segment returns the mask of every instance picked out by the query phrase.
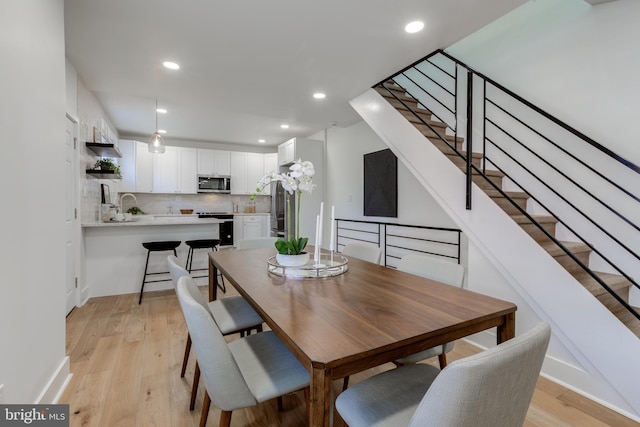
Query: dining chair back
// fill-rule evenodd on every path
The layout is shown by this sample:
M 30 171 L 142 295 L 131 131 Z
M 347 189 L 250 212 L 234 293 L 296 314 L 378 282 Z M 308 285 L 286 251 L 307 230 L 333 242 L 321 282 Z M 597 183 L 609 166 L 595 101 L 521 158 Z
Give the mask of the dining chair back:
M 462 287 L 464 276 L 464 266 L 451 261 L 448 261 L 427 255 L 407 254 L 402 257 L 398 263 L 397 268 L 399 270 L 450 285 L 458 287 Z
M 274 237 L 260 237 L 258 238 L 249 238 L 238 241 L 235 245 L 238 250 L 248 249 L 263 248 L 274 247 L 274 244 L 278 238 Z
M 208 302 L 199 290 L 192 295 L 199 304 L 205 307 L 222 335 L 227 335 L 239 333 L 241 337 L 255 329 L 258 332 L 262 332 L 262 319 L 246 301 L 242 296 L 232 296 Z M 177 284 L 180 278 L 185 277 L 192 278 L 188 271 L 178 263 L 178 259 L 171 254 L 167 259 L 170 275 L 177 292 Z M 198 361 L 196 361 L 193 381 L 192 386 L 192 393 L 190 403 L 190 409 L 194 409 L 196 399 L 200 374 L 200 369 Z M 185 348 L 180 376 L 184 378 L 192 345 L 192 338 L 188 332 Z
M 285 394 L 304 389 L 308 403 L 310 377 L 308 372 L 272 331 L 268 331 L 252 335 L 227 343 L 207 309 L 206 303 L 201 303 L 202 295 L 193 279 L 189 275 L 179 278 L 176 292 L 191 336 L 205 386 L 205 395 L 202 408 L 200 426 L 206 425 L 211 402 L 222 411 L 219 426 L 227 427 L 231 424 L 231 411 L 252 406 L 270 399 L 279 398 Z
M 177 294 L 195 350 L 201 373 L 211 401 L 219 408 L 231 410 L 251 406 L 257 403 L 247 386 L 222 334 L 217 327 L 206 306 L 203 296 L 192 278 L 186 276 L 179 279 L 177 289 Z
M 343 255 L 357 258 L 361 260 L 377 264 L 380 264 L 381 254 L 381 248 L 372 244 L 356 243 L 349 243 L 344 246 L 342 253 Z
M 497 426 L 514 427 L 523 425 L 535 388 L 549 342 L 551 331 L 548 324 L 542 322 L 521 335 L 490 349 L 452 363 L 441 371 L 427 364 L 410 365 L 387 371 L 361 381 L 339 395 L 336 401 L 336 409 L 349 427 L 442 427 L 493 427 Z
M 397 266 L 398 270 L 406 272 L 453 286 L 462 287 L 464 278 L 464 267 L 459 264 L 449 261 L 442 260 L 432 256 L 412 254 L 407 254 L 401 258 Z M 446 353 L 450 352 L 454 347 L 453 341 L 448 343 L 431 348 L 395 361 L 399 365 L 415 363 L 438 355 L 441 370 L 447 365 L 446 357 Z

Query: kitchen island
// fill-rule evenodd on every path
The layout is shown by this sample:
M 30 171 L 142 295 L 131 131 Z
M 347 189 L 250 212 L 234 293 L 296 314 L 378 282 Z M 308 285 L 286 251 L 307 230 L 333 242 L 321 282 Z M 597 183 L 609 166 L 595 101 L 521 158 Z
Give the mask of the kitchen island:
M 102 296 L 139 293 L 141 285 L 147 252 L 141 243 L 151 241 L 182 241 L 200 239 L 219 239 L 219 224 L 224 221 L 216 218 L 199 218 L 194 215 L 146 215 L 131 221 L 119 221 L 83 223 L 82 253 L 84 258 L 79 261 L 83 268 L 78 279 L 78 285 L 83 303 L 89 298 Z M 167 271 L 166 258 L 171 252 L 154 252 L 149 259 L 148 272 Z M 196 250 L 192 269 L 208 268 L 208 258 L 205 250 Z M 145 293 L 174 288 L 171 281 L 145 284 Z M 186 261 L 188 248 L 183 242 L 177 250 L 179 260 L 183 266 Z M 168 274 L 155 276 L 152 280 L 170 278 Z M 198 284 L 207 284 L 207 278 L 199 278 Z M 193 274 L 206 276 L 207 272 L 203 270 Z

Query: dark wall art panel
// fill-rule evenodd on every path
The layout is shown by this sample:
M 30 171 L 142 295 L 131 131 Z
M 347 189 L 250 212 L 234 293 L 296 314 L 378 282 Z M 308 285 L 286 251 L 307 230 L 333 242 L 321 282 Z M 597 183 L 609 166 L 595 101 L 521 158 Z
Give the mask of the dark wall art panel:
M 393 154 L 391 150 L 387 149 L 381 151 L 370 153 L 364 155 L 364 216 L 392 217 L 397 217 L 397 157 Z

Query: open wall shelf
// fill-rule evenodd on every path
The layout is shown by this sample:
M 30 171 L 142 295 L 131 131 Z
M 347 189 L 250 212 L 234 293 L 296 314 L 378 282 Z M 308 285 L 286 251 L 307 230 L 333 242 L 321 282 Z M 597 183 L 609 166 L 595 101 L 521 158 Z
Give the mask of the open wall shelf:
M 97 170 L 87 169 L 85 174 L 93 176 L 99 179 L 121 179 L 121 176 L 117 175 L 115 171 L 103 170 Z
M 102 157 L 121 158 L 122 155 L 119 149 L 113 144 L 96 143 L 92 142 L 86 142 L 86 147 L 96 155 Z

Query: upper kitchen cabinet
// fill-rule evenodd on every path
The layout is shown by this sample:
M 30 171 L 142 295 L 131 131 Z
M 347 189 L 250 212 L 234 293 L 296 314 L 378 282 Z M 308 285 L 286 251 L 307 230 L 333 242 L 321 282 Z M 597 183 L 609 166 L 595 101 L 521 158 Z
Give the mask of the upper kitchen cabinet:
M 251 194 L 255 191 L 257 184 L 265 174 L 264 165 L 264 155 L 259 153 L 235 152 L 231 152 L 231 194 Z
M 264 174 L 276 172 L 274 173 L 279 173 L 278 158 L 278 153 L 265 153 L 264 156 Z M 263 195 L 271 195 L 271 187 L 269 184 L 261 193 Z
M 197 174 L 200 175 L 223 176 L 227 176 L 231 175 L 231 152 L 222 150 L 204 149 L 197 149 Z
M 149 152 L 147 143 L 131 140 L 119 140 L 119 149 L 122 154 L 122 158 L 120 162 L 122 174 L 122 179 L 119 190 L 122 192 L 153 192 L 153 154 Z
M 176 193 L 197 194 L 197 149 L 193 148 L 167 146 L 165 153 L 156 155 L 154 160 L 153 183 L 153 193 Z
M 278 146 L 278 165 L 286 165 L 295 162 L 295 147 L 296 137 L 283 143 Z
M 322 141 L 304 139 L 300 138 L 292 138 L 278 146 L 278 164 L 281 166 L 290 164 L 299 159 L 306 161 L 313 161 L 313 158 L 317 157 L 318 147 L 322 147 Z

